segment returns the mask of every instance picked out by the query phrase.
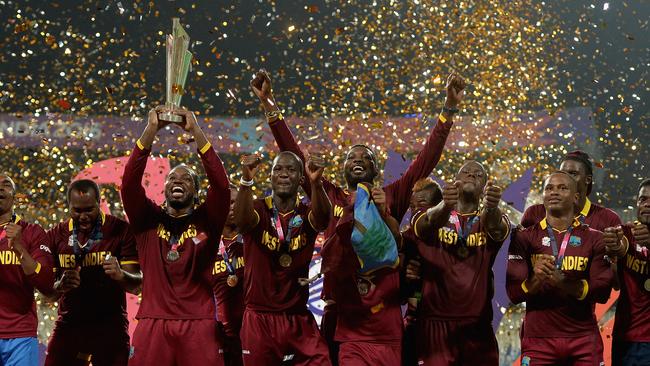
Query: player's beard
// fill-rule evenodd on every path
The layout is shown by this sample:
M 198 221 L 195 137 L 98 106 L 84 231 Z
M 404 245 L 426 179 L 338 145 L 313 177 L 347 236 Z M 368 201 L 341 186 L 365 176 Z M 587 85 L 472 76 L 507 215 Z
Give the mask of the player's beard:
M 193 196 L 187 195 L 187 196 L 181 199 L 168 198 L 167 201 L 168 205 L 172 208 L 176 210 L 181 210 L 189 207 L 193 204 L 194 198 Z

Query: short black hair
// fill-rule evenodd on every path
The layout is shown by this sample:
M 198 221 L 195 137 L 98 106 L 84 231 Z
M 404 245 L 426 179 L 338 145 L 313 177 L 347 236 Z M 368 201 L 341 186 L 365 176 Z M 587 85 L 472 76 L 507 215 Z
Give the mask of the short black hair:
M 91 190 L 94 192 L 95 198 L 98 204 L 100 201 L 100 191 L 99 187 L 97 183 L 91 180 L 87 179 L 83 179 L 74 181 L 68 186 L 67 195 L 67 199 L 69 203 L 72 191 L 82 192 L 86 193 Z
M 639 192 L 643 187 L 650 186 L 650 178 L 645 178 L 639 185 L 637 192 Z

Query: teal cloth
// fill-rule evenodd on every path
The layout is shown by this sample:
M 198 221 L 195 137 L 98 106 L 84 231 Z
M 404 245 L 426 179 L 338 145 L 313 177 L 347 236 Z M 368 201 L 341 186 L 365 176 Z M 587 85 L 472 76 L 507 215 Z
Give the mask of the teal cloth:
M 397 244 L 393 235 L 381 216 L 377 208 L 371 198 L 371 194 L 364 185 L 358 184 L 354 206 L 354 226 L 351 237 L 352 246 L 358 257 L 360 264 L 359 274 L 366 275 L 383 268 L 395 268 L 398 264 L 398 255 Z

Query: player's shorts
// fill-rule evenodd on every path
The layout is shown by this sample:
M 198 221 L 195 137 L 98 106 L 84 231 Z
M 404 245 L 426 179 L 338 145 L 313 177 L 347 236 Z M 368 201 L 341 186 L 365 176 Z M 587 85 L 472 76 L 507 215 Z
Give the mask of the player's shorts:
M 171 365 L 180 366 L 213 365 L 224 366 L 223 354 L 218 351 L 222 348 L 217 338 L 216 320 L 207 319 L 191 320 L 174 320 L 145 318 L 138 321 L 133 337 L 133 343 L 130 351 L 129 366 L 148 366 L 152 365 L 161 366 Z
M 284 361 L 290 361 L 291 365 L 331 366 L 328 348 L 320 333 L 313 315 L 308 312 L 304 314 L 296 314 L 261 312 L 257 312 L 245 309 L 241 333 L 242 349 L 242 357 L 245 365 L 249 366 L 270 365 L 268 366 L 279 365 Z
M 603 344 L 600 334 L 596 332 L 592 334 L 574 338 L 562 337 L 545 338 L 537 337 L 524 337 L 521 343 L 522 347 L 521 366 L 553 365 L 592 366 L 600 366 L 604 365 L 603 356 Z
M 395 344 L 377 343 L 362 341 L 348 341 L 340 343 L 339 354 L 339 365 L 352 366 L 388 366 L 401 365 L 401 344 Z
M 126 326 L 118 321 L 112 323 L 70 324 L 57 323 L 48 344 L 45 366 L 87 366 L 91 361 L 93 366 L 124 366 L 128 364 L 129 346 L 129 338 Z
M 499 355 L 497 342 L 491 324 L 485 321 L 479 322 L 472 320 L 439 320 L 423 319 L 417 321 L 417 345 L 418 365 L 432 366 L 453 365 L 472 365 L 499 366 Z

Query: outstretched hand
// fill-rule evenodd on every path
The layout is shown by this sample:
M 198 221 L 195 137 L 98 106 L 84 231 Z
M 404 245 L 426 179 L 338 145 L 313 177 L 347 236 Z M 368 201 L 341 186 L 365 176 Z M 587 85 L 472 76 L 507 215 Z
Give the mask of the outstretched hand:
M 241 158 L 242 172 L 242 179 L 249 181 L 253 179 L 258 171 L 260 166 L 261 160 L 260 156 L 257 154 L 251 154 L 247 155 L 243 155 Z
M 487 209 L 497 208 L 500 202 L 502 195 L 502 189 L 498 186 L 494 185 L 492 181 L 488 181 L 484 190 L 484 207 L 489 208 Z
M 270 76 L 268 74 L 265 69 L 260 69 L 255 75 L 250 83 L 253 93 L 257 96 L 265 111 L 268 112 L 278 110 L 273 94 L 272 89 Z
M 455 210 L 459 199 L 460 191 L 462 184 L 459 180 L 454 182 L 448 182 L 445 186 L 442 191 L 443 201 L 445 207 L 451 210 Z
M 458 107 L 462 100 L 464 96 L 464 90 L 466 86 L 465 80 L 460 76 L 453 73 L 448 76 L 446 86 L 446 92 L 447 94 L 445 102 L 445 107 L 452 109 Z
M 306 165 L 305 170 L 307 177 L 311 183 L 319 182 L 323 174 L 326 165 L 326 161 L 323 155 L 317 154 L 310 154 L 308 161 Z

